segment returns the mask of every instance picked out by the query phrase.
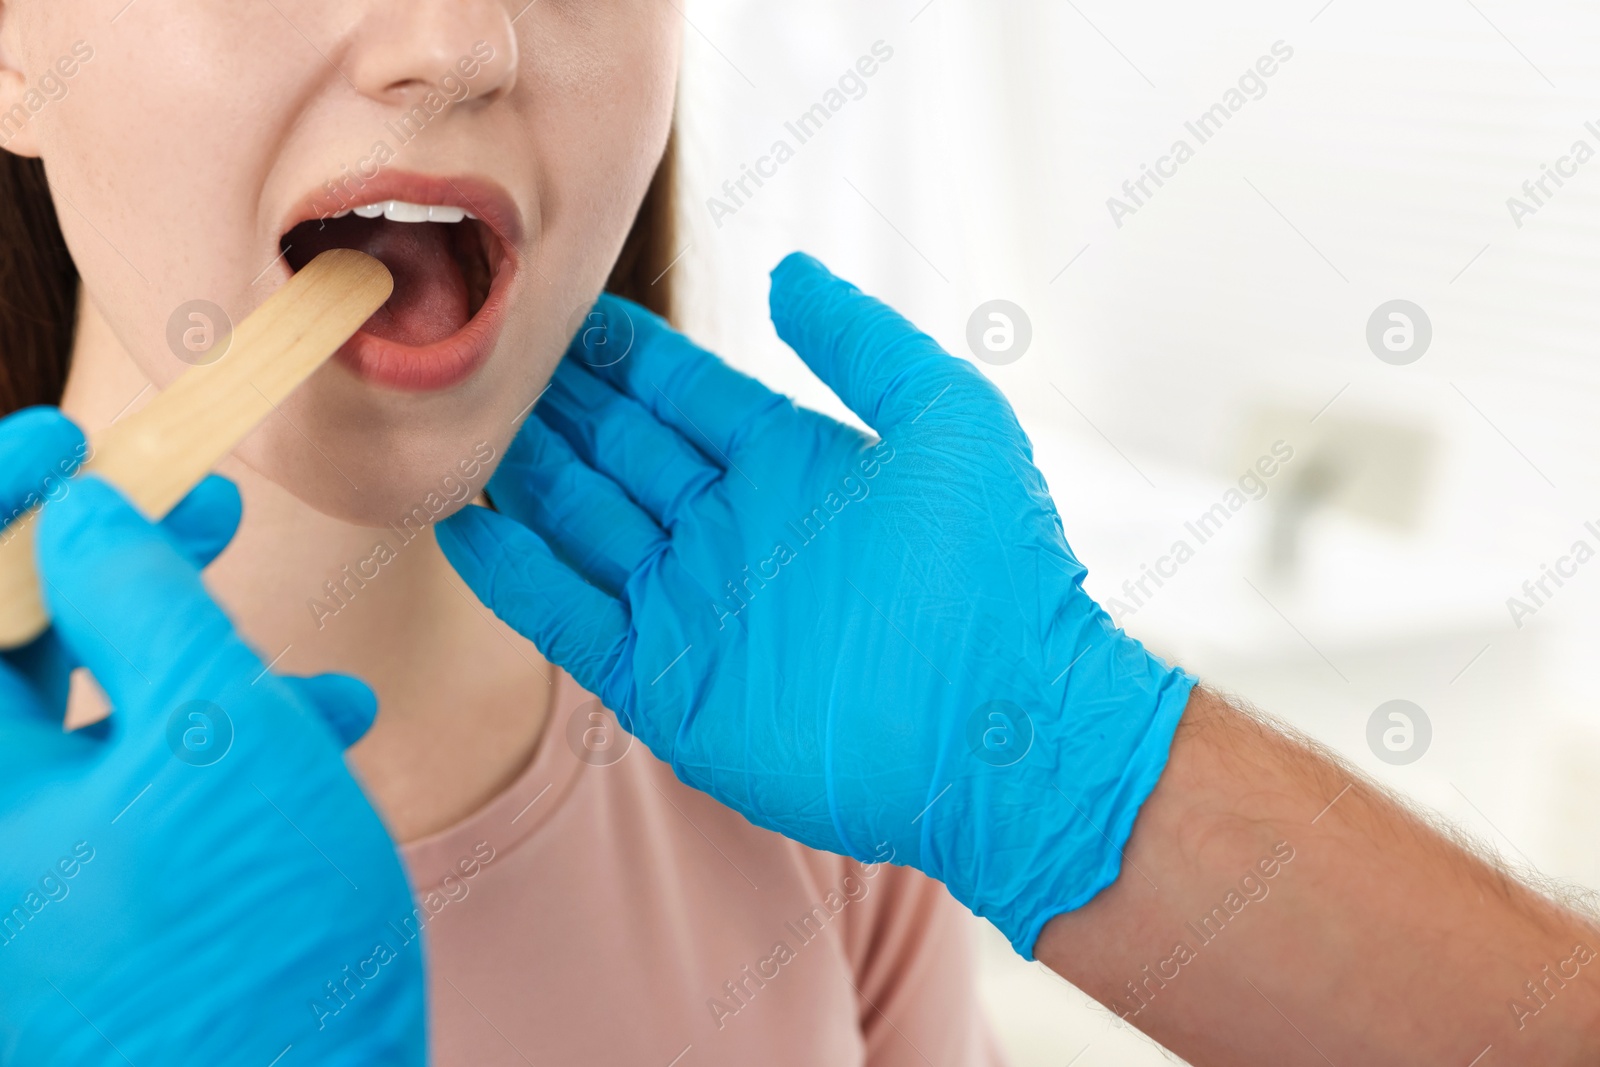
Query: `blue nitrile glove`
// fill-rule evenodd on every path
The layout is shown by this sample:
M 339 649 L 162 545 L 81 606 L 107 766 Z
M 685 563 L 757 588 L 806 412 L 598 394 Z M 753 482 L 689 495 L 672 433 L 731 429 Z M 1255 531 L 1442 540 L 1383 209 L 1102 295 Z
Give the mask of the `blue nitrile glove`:
M 116 491 L 92 476 L 63 483 L 59 473 L 74 466 L 82 435 L 54 409 L 34 409 L 0 421 L 0 516 L 9 516 L 33 494 L 50 497 L 38 529 L 38 555 L 54 627 L 36 642 L 0 659 L 0 1064 L 110 1065 L 422 1064 L 425 1054 L 423 967 L 407 882 L 387 833 L 343 762 L 343 747 L 363 733 L 377 710 L 374 696 L 361 682 L 341 676 L 290 679 L 269 673 L 203 589 L 198 570 L 228 543 L 240 518 L 239 496 L 230 482 L 210 478 L 158 528 L 145 521 Z M 115 708 L 106 722 L 69 734 L 60 728 L 68 671 L 79 662 L 92 672 Z
M 779 335 L 883 440 L 794 405 L 698 349 L 639 306 L 604 296 L 489 488 L 499 513 L 473 507 L 441 525 L 438 537 L 453 565 L 486 604 L 604 701 L 680 778 L 762 824 L 819 849 L 912 865 L 943 881 L 957 898 L 994 922 L 1026 957 L 1048 918 L 1083 905 L 1116 877 L 1135 815 L 1159 777 L 1193 681 L 1120 632 L 1089 596 L 1029 444 L 1002 395 L 970 364 L 953 358 L 891 310 L 803 256 L 790 256 L 775 270 L 770 307 Z

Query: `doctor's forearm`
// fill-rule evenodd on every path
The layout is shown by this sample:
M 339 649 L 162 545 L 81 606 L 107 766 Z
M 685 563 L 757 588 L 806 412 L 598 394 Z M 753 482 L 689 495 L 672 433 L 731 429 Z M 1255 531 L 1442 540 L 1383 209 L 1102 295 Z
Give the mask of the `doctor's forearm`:
M 1083 909 L 1052 919 L 1036 943 L 1036 957 L 1194 1064 L 1341 1065 L 1593 1063 L 1600 1033 L 1600 926 L 1549 900 L 1443 836 L 1347 767 L 1196 688 L 1178 731 L 1164 777 L 1139 815 L 1118 881 Z

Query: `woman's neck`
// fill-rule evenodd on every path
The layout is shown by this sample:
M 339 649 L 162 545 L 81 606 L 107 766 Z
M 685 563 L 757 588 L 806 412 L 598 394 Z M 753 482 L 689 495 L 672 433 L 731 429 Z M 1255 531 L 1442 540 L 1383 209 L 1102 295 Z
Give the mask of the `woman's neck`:
M 258 652 L 281 673 L 352 673 L 373 686 L 380 699 L 380 715 L 369 735 L 350 751 L 351 761 L 397 840 L 413 840 L 456 823 L 502 790 L 527 764 L 543 730 L 553 669 L 530 644 L 498 621 L 465 589 L 440 552 L 431 527 L 362 528 L 324 516 L 232 457 L 219 470 L 240 486 L 245 518 L 232 545 L 205 574 L 208 586 Z M 153 399 L 156 391 L 87 300 L 83 300 L 63 410 L 91 434 Z M 79 694 L 71 719 L 82 721 L 89 696 Z

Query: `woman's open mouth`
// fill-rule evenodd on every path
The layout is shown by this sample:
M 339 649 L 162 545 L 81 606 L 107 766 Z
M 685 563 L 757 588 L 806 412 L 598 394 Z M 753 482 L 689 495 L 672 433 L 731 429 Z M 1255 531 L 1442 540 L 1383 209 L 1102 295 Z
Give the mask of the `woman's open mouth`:
M 498 188 L 475 180 L 392 174 L 363 184 L 359 193 L 335 199 L 326 192 L 319 193 L 279 241 L 290 271 L 297 271 L 321 252 L 334 248 L 354 248 L 380 259 L 394 276 L 394 294 L 339 352 L 340 361 L 364 380 L 402 390 L 441 390 L 462 382 L 481 367 L 491 353 L 504 320 L 507 291 L 516 275 L 520 222 L 508 196 Z

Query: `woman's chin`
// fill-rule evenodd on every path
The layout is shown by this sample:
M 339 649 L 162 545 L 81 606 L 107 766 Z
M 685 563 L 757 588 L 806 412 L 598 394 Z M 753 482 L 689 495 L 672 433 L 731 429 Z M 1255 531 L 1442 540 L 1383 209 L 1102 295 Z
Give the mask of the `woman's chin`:
M 233 458 L 258 476 L 317 512 L 346 524 L 376 528 L 403 526 L 416 532 L 457 512 L 478 497 L 505 451 L 508 435 L 462 437 L 459 432 L 436 436 L 417 431 L 376 442 L 360 434 L 323 434 L 318 442 L 281 423 L 265 425 L 234 451 Z

